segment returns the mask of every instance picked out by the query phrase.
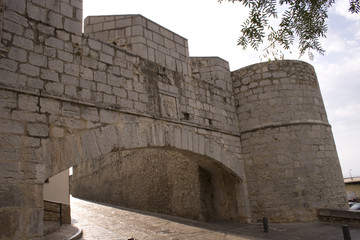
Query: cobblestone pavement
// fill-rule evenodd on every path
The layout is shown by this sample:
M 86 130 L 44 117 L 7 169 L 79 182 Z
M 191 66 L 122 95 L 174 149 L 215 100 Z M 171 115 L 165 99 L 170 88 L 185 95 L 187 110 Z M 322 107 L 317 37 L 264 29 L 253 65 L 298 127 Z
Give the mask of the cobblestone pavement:
M 284 240 L 336 240 L 343 239 L 342 230 L 342 226 L 337 224 L 314 223 L 292 224 L 270 224 L 270 229 L 268 233 L 264 233 L 261 224 L 218 223 L 206 223 L 152 213 L 144 212 L 118 207 L 96 203 L 75 198 L 71 198 L 71 207 L 73 222 L 75 225 L 83 229 L 83 240 L 91 240 L 95 239 L 108 240 L 127 240 L 132 238 L 136 240 L 148 240 L 152 239 L 161 240 L 169 239 L 178 240 L 189 240 L 193 239 L 202 240 L 246 240 L 261 239 Z M 352 240 L 360 239 L 360 228 L 351 228 Z

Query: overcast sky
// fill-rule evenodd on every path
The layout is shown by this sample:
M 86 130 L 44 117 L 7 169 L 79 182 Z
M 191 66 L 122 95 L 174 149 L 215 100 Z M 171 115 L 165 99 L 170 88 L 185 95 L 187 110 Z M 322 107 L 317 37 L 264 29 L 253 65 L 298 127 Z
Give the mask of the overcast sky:
M 344 177 L 353 176 L 360 176 L 360 159 L 358 150 L 360 139 L 360 14 L 355 15 L 348 13 L 349 0 L 336 0 L 335 6 L 331 9 L 328 22 L 329 28 L 327 36 L 322 42 L 326 51 L 325 56 L 315 55 L 315 60 L 311 61 L 305 56 L 300 59 L 314 65 L 317 74 L 329 121 L 331 124 Z M 218 56 L 229 62 L 232 71 L 260 61 L 260 53 L 251 49 L 243 50 L 236 45 L 242 22 L 247 16 L 248 10 L 238 3 L 232 3 L 224 2 L 220 4 L 215 0 L 184 0 L 178 1 L 158 0 L 84 0 L 84 17 L 91 15 L 105 15 L 140 14 L 149 19 L 188 39 L 190 56 Z M 295 47 L 292 54 L 285 52 L 285 59 L 298 59 L 298 54 Z

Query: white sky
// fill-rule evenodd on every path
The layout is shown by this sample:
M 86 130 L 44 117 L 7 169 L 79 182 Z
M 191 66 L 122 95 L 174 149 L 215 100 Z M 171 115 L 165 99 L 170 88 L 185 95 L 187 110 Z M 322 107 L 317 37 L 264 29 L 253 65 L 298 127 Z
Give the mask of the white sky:
M 220 4 L 215 0 L 185 0 L 179 1 L 159 0 L 83 0 L 84 8 L 84 17 L 91 15 L 105 15 L 140 14 L 149 19 L 188 39 L 190 56 L 218 56 L 229 62 L 232 71 L 260 61 L 260 53 L 250 49 L 244 50 L 236 45 L 242 22 L 247 17 L 248 10 L 238 3 L 232 3 L 224 2 Z M 326 51 L 325 56 L 315 55 L 315 60 L 311 62 L 306 55 L 300 59 L 314 65 L 317 73 L 330 124 L 331 124 L 344 177 L 348 177 L 350 172 L 352 176 L 360 176 L 360 160 L 358 151 L 360 134 L 360 14 L 355 15 L 348 13 L 349 0 L 337 0 L 335 6 L 331 9 L 328 23 L 329 27 L 327 38 L 322 41 Z M 296 45 L 293 50 L 294 54 L 285 54 L 285 59 L 297 59 Z

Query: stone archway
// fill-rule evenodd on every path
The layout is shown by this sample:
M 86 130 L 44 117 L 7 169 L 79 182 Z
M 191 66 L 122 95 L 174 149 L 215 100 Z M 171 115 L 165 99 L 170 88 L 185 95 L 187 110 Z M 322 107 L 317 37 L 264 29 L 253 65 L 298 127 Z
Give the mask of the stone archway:
M 208 157 L 186 151 L 167 147 L 163 148 L 145 148 L 111 152 L 96 160 L 85 162 L 74 167 L 74 172 L 71 183 L 73 196 L 110 204 L 147 211 L 160 213 L 193 219 L 209 221 L 216 220 L 240 220 L 237 197 L 235 193 L 241 181 L 232 171 Z
M 136 157 L 152 155 L 143 153 L 149 151 L 153 153 L 154 158 L 147 162 L 142 162 L 143 177 L 151 177 L 154 184 L 147 188 L 160 186 L 159 182 L 168 182 L 172 188 L 177 188 L 170 190 L 162 189 L 164 194 L 180 194 L 185 189 L 175 184 L 189 169 L 179 171 L 178 178 L 174 177 L 168 178 L 162 174 L 152 174 L 151 170 L 160 171 L 166 165 L 163 159 L 183 159 L 179 161 L 172 161 L 174 165 L 179 164 L 191 166 L 190 171 L 193 175 L 195 187 L 189 188 L 183 194 L 188 195 L 195 189 L 197 195 L 193 198 L 198 201 L 197 210 L 191 209 L 187 212 L 176 208 L 188 208 L 177 200 L 180 195 L 161 198 L 155 193 L 154 197 L 146 199 L 134 206 L 128 204 L 131 198 L 125 199 L 121 202 L 108 202 L 136 208 L 140 206 L 145 206 L 144 201 L 156 200 L 141 210 L 155 211 L 166 206 L 165 202 L 170 200 L 174 202 L 163 213 L 201 220 L 228 220 L 247 221 L 249 217 L 247 199 L 247 192 L 244 179 L 244 173 L 236 151 L 239 139 L 233 136 L 188 126 L 183 126 L 169 122 L 129 114 L 107 111 L 107 115 L 111 115 L 111 123 L 77 132 L 70 129 L 61 129 L 65 132 L 71 132 L 60 137 L 44 140 L 42 146 L 38 151 L 38 156 L 40 160 L 46 163 L 43 174 L 44 179 L 54 175 L 72 166 L 80 166 L 79 169 L 92 168 L 91 175 L 96 169 L 95 165 L 100 166 L 112 159 L 126 153 Z M 95 193 L 97 196 L 82 195 L 80 190 L 80 197 L 107 202 L 104 198 L 98 197 L 105 194 L 101 192 Z M 169 154 L 173 157 L 162 158 L 162 162 L 154 161 L 158 153 Z M 169 174 L 173 174 L 177 171 L 177 167 L 167 163 Z M 139 188 L 138 194 L 142 194 L 141 184 L 135 184 L 135 189 Z M 129 173 L 123 172 L 125 175 L 140 169 L 134 165 Z M 95 185 L 103 184 L 103 178 L 100 178 Z M 86 178 L 79 186 L 87 186 Z M 118 162 L 114 161 L 112 169 L 116 169 Z M 123 190 L 121 194 L 127 194 L 129 190 Z M 192 181 L 182 181 L 187 185 Z M 159 199 L 164 202 L 156 203 Z M 164 176 L 166 181 L 161 181 Z M 51 127 L 50 132 L 54 132 Z M 188 200 L 188 196 L 183 196 Z

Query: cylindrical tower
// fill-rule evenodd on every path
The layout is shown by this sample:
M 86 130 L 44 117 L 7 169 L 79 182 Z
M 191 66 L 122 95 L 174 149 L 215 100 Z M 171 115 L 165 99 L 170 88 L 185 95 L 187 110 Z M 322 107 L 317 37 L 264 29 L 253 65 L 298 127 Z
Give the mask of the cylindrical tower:
M 305 62 L 297 61 L 274 61 L 247 66 L 232 73 L 237 104 L 237 111 L 240 123 L 241 140 L 246 172 L 251 212 L 253 222 L 267 216 L 271 222 L 291 222 L 312 221 L 317 219 L 316 208 L 337 208 L 346 209 L 347 205 L 344 184 L 331 128 L 328 122 L 316 75 L 313 67 Z

